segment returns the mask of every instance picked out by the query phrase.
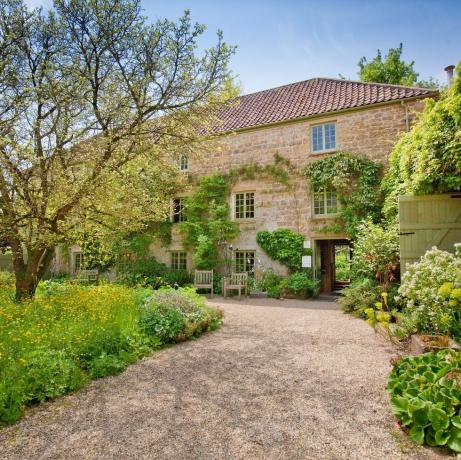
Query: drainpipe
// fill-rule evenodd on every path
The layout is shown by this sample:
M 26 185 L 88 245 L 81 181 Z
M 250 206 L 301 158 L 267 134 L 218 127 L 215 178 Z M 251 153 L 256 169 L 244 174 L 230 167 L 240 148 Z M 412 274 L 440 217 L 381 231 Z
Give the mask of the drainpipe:
M 408 107 L 402 99 L 401 104 L 402 108 L 404 108 L 405 113 L 404 117 L 405 123 L 405 131 L 407 132 L 410 130 L 409 117 Z

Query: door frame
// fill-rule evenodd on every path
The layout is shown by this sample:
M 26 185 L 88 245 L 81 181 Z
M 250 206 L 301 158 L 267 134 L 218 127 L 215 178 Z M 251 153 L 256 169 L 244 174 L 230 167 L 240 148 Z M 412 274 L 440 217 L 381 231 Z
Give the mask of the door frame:
M 320 292 L 326 293 L 330 293 L 334 291 L 336 281 L 335 278 L 335 246 L 340 244 L 352 246 L 350 240 L 344 237 L 325 237 L 321 238 L 312 238 L 313 256 L 314 261 L 313 268 L 314 278 L 320 281 Z

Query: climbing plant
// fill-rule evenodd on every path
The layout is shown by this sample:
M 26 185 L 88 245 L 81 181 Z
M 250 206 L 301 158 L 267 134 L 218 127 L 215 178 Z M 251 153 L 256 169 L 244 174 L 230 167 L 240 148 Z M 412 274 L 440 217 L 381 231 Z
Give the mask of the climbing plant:
M 284 185 L 288 191 L 292 189 L 291 178 L 296 171 L 290 161 L 276 154 L 273 163 L 263 165 L 256 163 L 251 163 L 234 168 L 224 174 L 216 174 L 200 177 L 192 195 L 184 199 L 186 221 L 180 223 L 180 229 L 185 247 L 194 250 L 194 263 L 197 268 L 204 269 L 215 268 L 219 263 L 219 246 L 225 242 L 233 239 L 239 234 L 239 228 L 237 223 L 231 220 L 229 198 L 232 185 L 241 180 L 249 180 L 265 178 L 270 178 Z
M 334 188 L 337 192 L 339 201 L 341 206 L 339 210 L 340 216 L 331 226 L 330 231 L 345 231 L 351 237 L 355 236 L 359 224 L 365 218 L 370 218 L 375 222 L 380 220 L 382 200 L 380 189 L 380 183 L 382 174 L 382 164 L 365 157 L 348 152 L 338 152 L 308 164 L 304 169 L 304 174 L 308 178 L 312 190 Z
M 300 270 L 302 256 L 310 253 L 310 249 L 305 249 L 303 244 L 305 239 L 304 235 L 296 233 L 288 229 L 278 229 L 272 232 L 266 230 L 258 232 L 256 239 L 257 243 L 270 258 L 286 266 L 292 272 Z
M 461 61 L 457 67 L 457 76 L 448 90 L 442 94 L 438 102 L 431 99 L 426 100 L 425 107 L 417 122 L 411 130 L 403 135 L 395 145 L 390 156 L 390 166 L 383 182 L 383 189 L 386 195 L 384 211 L 389 219 L 397 214 L 398 196 L 406 194 L 428 194 L 461 191 Z

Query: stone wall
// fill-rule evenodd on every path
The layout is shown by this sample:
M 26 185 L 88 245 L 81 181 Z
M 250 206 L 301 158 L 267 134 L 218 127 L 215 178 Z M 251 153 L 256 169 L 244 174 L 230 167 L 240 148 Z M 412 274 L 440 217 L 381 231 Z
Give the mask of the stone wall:
M 365 155 L 371 159 L 386 162 L 392 147 L 398 138 L 406 129 L 407 122 L 414 118 L 414 113 L 421 110 L 423 106 L 423 101 L 411 101 L 403 105 L 399 102 L 381 106 L 314 118 L 304 121 L 250 130 L 223 136 L 220 141 L 206 157 L 189 158 L 189 173 L 195 177 L 219 172 L 224 173 L 233 168 L 253 163 L 264 165 L 273 163 L 276 154 L 290 160 L 292 164 L 299 168 L 307 163 L 323 156 L 312 152 L 311 145 L 311 125 L 333 121 L 336 122 L 336 131 L 337 149 Z M 242 232 L 233 243 L 234 248 L 252 250 L 256 250 L 256 256 L 264 268 L 273 268 L 280 272 L 284 271 L 283 267 L 269 259 L 259 248 L 256 243 L 256 233 L 264 229 L 288 228 L 305 235 L 307 241 L 317 236 L 324 238 L 340 238 L 346 235 L 319 233 L 315 230 L 327 224 L 328 220 L 312 218 L 311 199 L 306 180 L 299 177 L 293 177 L 293 190 L 287 191 L 285 186 L 271 179 L 264 178 L 248 181 L 240 181 L 233 186 L 232 193 L 240 191 L 255 191 L 255 220 L 239 224 Z M 168 265 L 170 261 L 168 249 L 154 244 L 151 249 L 153 254 Z M 183 248 L 178 230 L 173 229 L 173 240 L 170 250 L 178 250 Z M 188 266 L 192 269 L 192 255 L 188 254 Z

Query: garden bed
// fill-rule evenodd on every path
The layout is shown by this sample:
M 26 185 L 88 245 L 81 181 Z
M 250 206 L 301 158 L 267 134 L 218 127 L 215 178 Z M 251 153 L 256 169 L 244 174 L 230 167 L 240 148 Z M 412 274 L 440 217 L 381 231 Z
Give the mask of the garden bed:
M 204 332 L 215 329 L 221 324 L 222 313 L 218 310 L 207 306 L 204 298 L 196 294 L 194 290 L 185 288 L 176 290 L 169 288 L 153 291 L 149 289 L 135 289 L 119 285 L 85 286 L 52 282 L 41 283 L 34 300 L 18 304 L 13 301 L 14 289 L 4 275 L 0 280 L 0 424 L 10 423 L 20 418 L 26 406 L 44 401 L 79 389 L 92 379 L 119 373 L 129 365 L 152 351 L 165 345 L 197 337 Z
M 459 350 L 460 348 L 459 344 L 452 339 L 446 336 L 430 335 L 416 334 L 412 334 L 409 346 L 409 350 L 410 354 L 415 355 L 422 354 L 428 352 L 434 352 L 446 349 Z

